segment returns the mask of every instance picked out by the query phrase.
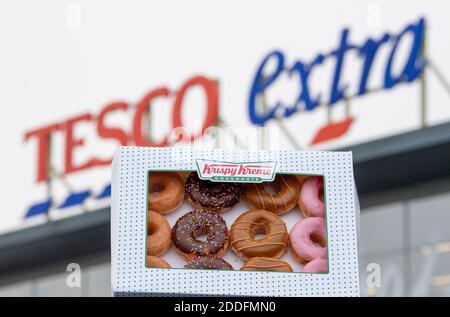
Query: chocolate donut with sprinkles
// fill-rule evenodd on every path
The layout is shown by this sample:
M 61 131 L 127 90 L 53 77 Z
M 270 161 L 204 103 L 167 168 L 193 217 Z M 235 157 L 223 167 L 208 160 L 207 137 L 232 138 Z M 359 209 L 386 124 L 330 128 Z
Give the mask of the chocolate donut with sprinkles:
M 244 185 L 239 183 L 223 182 L 222 183 L 205 180 L 201 180 L 198 176 L 196 172 L 192 172 L 186 180 L 185 189 L 188 202 L 197 210 L 200 210 L 214 212 L 222 212 L 228 210 L 239 202 L 244 190 Z
M 205 256 L 203 257 L 198 257 L 194 258 L 188 262 L 185 266 L 185 268 L 196 269 L 211 269 L 228 270 L 232 270 L 233 268 L 230 264 L 221 258 L 220 258 L 213 256 Z
M 224 219 L 215 213 L 205 211 L 195 210 L 184 215 L 177 220 L 172 230 L 171 236 L 172 238 L 172 242 L 178 252 L 188 259 L 201 256 L 212 256 L 221 257 L 225 252 L 229 243 L 228 230 Z M 207 236 L 203 241 L 198 238 L 203 235 Z

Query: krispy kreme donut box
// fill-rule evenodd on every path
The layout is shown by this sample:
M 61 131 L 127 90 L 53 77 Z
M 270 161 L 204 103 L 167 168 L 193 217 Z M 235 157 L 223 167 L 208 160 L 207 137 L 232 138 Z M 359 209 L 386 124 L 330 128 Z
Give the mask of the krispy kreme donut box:
M 161 148 L 121 147 L 116 154 L 112 166 L 112 218 L 111 222 L 112 246 L 112 294 L 119 296 L 148 295 L 244 295 L 267 296 L 359 296 L 357 237 L 359 209 L 353 174 L 352 152 L 262 151 L 232 150 L 210 150 L 191 148 Z

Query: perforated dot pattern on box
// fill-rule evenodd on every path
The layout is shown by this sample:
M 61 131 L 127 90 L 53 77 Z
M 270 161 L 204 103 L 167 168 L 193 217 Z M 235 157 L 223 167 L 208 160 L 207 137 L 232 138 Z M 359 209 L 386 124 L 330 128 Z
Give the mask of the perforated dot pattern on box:
M 112 218 L 111 222 L 112 258 L 112 284 L 113 294 L 121 296 L 152 295 L 244 295 L 261 296 L 359 296 L 359 284 L 357 238 L 357 221 L 359 213 L 353 175 L 352 156 L 350 152 L 269 151 L 219 150 L 208 150 L 188 148 L 161 148 L 121 147 L 114 158 L 112 173 Z M 234 162 L 277 161 L 277 172 L 320 175 L 324 175 L 325 185 L 325 199 L 327 207 L 327 231 L 329 272 L 324 274 L 264 272 L 173 269 L 153 269 L 145 267 L 146 229 L 146 212 L 147 174 L 149 170 L 195 170 L 195 159 L 202 159 Z

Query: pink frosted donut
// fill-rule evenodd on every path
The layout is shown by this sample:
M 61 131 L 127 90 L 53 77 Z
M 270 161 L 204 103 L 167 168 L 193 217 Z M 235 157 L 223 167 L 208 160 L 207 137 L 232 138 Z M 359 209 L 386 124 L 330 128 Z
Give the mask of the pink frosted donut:
M 320 197 L 323 193 L 323 187 L 324 189 L 323 181 L 323 177 L 313 176 L 315 177 L 310 177 L 304 181 L 303 185 L 302 185 L 299 197 L 298 202 L 299 207 L 305 217 L 325 217 L 325 206 Z
M 317 258 L 307 263 L 303 268 L 301 272 L 310 273 L 327 273 L 328 271 L 328 269 L 327 260 L 322 258 Z
M 306 263 L 318 258 L 326 259 L 327 255 L 326 242 L 326 228 L 325 219 L 320 217 L 311 217 L 300 220 L 296 223 L 290 234 L 290 245 L 296 259 L 301 263 Z

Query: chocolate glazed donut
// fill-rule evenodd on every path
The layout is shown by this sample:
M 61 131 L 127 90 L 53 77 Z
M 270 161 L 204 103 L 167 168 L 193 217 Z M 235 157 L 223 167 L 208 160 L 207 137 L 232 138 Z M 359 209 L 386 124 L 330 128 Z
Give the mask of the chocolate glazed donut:
M 185 268 L 196 269 L 211 269 L 228 270 L 232 270 L 233 268 L 229 263 L 222 259 L 214 256 L 206 256 L 202 257 L 198 257 L 194 258 L 188 262 L 185 266 Z
M 216 212 L 222 212 L 228 210 L 239 202 L 244 189 L 243 184 L 225 182 L 221 183 L 217 182 L 213 182 L 206 180 L 201 180 L 195 171 L 186 179 L 185 190 L 188 202 L 197 210 Z
M 179 218 L 172 229 L 172 243 L 180 254 L 190 259 L 199 256 L 204 256 L 213 255 L 219 257 L 223 255 L 228 246 L 229 241 L 228 234 L 228 230 L 225 221 L 217 214 L 209 212 L 195 210 L 186 214 Z M 197 239 L 197 237 L 204 234 L 207 236 L 204 241 Z
M 237 255 L 243 259 L 258 257 L 263 257 L 278 258 L 286 252 L 289 237 L 285 223 L 275 214 L 266 210 L 254 209 L 244 213 L 237 218 L 231 227 L 230 232 L 230 238 L 231 242 L 230 246 Z M 259 233 L 265 233 L 264 237 L 259 239 L 255 239 L 255 235 Z
M 271 184 L 278 188 L 278 193 L 272 194 L 264 190 L 267 183 L 253 184 L 247 184 L 244 196 L 247 203 L 254 208 L 267 210 L 279 215 L 286 213 L 292 210 L 296 205 L 300 189 L 300 185 L 295 177 L 291 175 L 286 175 L 278 174 Z

